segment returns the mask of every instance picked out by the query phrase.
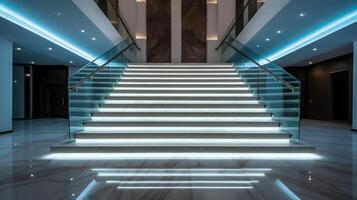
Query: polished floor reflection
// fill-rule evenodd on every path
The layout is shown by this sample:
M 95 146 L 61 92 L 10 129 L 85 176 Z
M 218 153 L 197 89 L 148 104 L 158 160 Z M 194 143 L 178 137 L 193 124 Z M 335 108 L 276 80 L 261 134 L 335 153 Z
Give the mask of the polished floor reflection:
M 0 199 L 116 199 L 219 199 L 344 199 L 357 199 L 357 140 L 356 133 L 351 132 L 348 125 L 336 123 L 307 120 L 302 121 L 302 140 L 307 143 L 315 145 L 318 153 L 324 159 L 313 161 L 246 160 L 160 160 L 156 161 L 148 160 L 84 161 L 53 161 L 41 159 L 48 154 L 50 146 L 67 139 L 68 124 L 66 120 L 58 119 L 48 119 L 44 120 L 22 121 L 14 121 L 14 133 L 0 135 Z

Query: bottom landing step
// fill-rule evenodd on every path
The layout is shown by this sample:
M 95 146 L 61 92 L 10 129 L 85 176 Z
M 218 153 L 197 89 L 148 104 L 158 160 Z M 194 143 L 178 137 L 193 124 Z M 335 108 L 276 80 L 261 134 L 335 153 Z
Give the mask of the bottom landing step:
M 51 147 L 51 153 L 100 153 L 104 154 L 108 153 L 137 154 L 146 154 L 150 157 L 150 154 L 175 154 L 179 153 L 188 154 L 205 154 L 209 153 L 218 154 L 223 153 L 221 154 L 252 153 L 314 153 L 315 150 L 313 146 L 307 145 L 300 143 L 296 142 L 292 142 L 285 144 L 268 144 L 270 143 L 264 144 L 242 144 L 228 145 L 224 144 L 204 145 L 188 145 L 190 144 L 184 146 L 180 145 L 168 145 L 166 144 L 154 146 L 137 145 L 133 145 L 103 144 L 102 143 L 96 144 L 78 144 L 74 141 L 63 143 L 64 144 L 56 145 Z

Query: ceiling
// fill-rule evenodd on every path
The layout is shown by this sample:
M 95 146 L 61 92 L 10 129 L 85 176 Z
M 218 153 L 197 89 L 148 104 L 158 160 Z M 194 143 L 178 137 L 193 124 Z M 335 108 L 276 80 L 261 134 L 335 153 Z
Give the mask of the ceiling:
M 34 62 L 35 64 L 46 65 L 69 65 L 82 66 L 88 62 L 114 46 L 113 42 L 84 13 L 70 0 L 53 1 L 33 0 L 5 0 L 0 2 L 0 37 L 12 41 L 14 49 L 14 63 L 23 64 Z M 102 23 L 111 23 L 105 17 L 106 21 Z
M 357 0 L 289 0 L 284 0 L 289 2 L 281 10 L 274 15 L 268 23 L 267 23 L 250 38 L 245 44 L 258 53 L 276 62 L 282 66 L 307 66 L 310 62 L 314 63 L 318 62 L 341 55 L 352 52 L 352 45 L 353 41 L 357 40 Z M 248 23 L 247 27 L 252 26 L 256 23 L 263 20 L 264 15 L 257 15 Z M 264 6 L 258 12 L 264 11 L 264 8 L 269 8 L 268 3 L 276 1 L 268 0 Z

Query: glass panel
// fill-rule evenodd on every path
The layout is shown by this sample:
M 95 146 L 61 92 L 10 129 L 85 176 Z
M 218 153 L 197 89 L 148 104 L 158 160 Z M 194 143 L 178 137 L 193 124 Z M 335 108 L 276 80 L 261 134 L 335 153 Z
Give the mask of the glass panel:
M 79 132 L 83 129 L 83 123 L 91 119 L 91 113 L 99 110 L 100 105 L 104 103 L 106 98 L 117 83 L 128 62 L 135 62 L 135 60 L 128 60 L 136 57 L 131 55 L 136 51 L 133 40 L 132 42 L 130 38 L 121 42 L 113 48 L 96 59 L 84 66 L 69 79 L 69 115 L 70 129 L 69 138 L 73 140 L 74 133 Z
M 281 130 L 290 133 L 294 139 L 299 139 L 300 115 L 300 81 L 288 73 L 284 69 L 253 51 L 236 40 L 230 39 L 225 43 L 230 47 L 235 50 L 235 53 L 228 62 L 233 62 L 239 76 L 243 79 L 258 98 L 261 103 L 264 104 L 268 112 L 272 113 L 273 119 L 280 122 Z

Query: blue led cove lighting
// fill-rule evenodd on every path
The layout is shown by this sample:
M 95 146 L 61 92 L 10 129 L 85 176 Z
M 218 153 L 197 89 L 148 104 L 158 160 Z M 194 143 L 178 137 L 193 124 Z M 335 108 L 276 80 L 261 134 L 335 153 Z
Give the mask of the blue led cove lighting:
M 48 40 L 81 57 L 85 59 L 90 61 L 95 59 L 96 58 L 92 55 L 77 47 L 60 37 L 53 33 L 52 33 L 45 28 L 29 20 L 25 17 L 13 10 L 0 3 L 0 16 L 7 20 L 24 28 Z
M 278 59 L 289 54 L 306 46 L 320 39 L 329 35 L 350 25 L 356 22 L 357 22 L 357 10 L 353 10 L 355 11 L 349 13 L 326 25 L 309 34 L 308 34 L 299 40 L 276 52 L 267 57 L 270 61 L 273 61 Z

